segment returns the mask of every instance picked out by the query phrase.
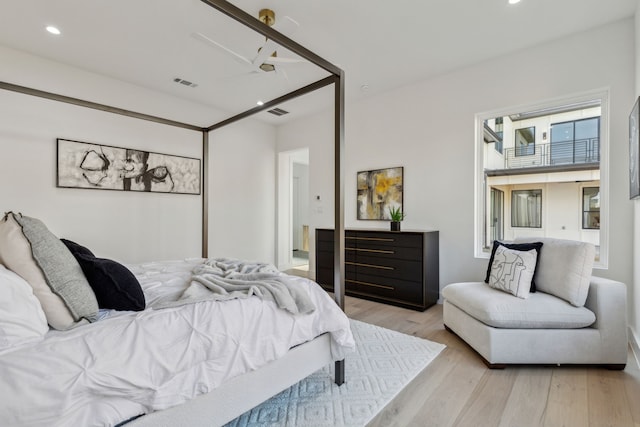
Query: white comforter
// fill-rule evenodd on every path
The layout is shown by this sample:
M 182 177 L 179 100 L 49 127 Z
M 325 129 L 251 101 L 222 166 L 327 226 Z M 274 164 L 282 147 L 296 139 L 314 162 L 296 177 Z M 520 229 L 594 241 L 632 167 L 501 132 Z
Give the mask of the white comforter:
M 158 309 L 152 307 L 177 299 L 188 285 L 192 268 L 204 260 L 197 259 L 130 266 L 144 289 L 148 308 L 142 312 L 107 312 L 103 320 L 68 331 L 49 331 L 42 342 L 28 344 L 0 353 L 0 425 L 5 426 L 112 426 L 137 415 L 174 406 L 213 389 L 228 379 L 261 366 L 285 354 L 288 349 L 326 332 L 331 333 L 333 357 L 338 360 L 354 348 L 354 344 L 347 317 L 318 285 L 303 278 L 288 276 L 293 283 L 308 290 L 316 309 L 312 314 L 294 315 L 277 308 L 273 302 L 252 298 L 238 299 L 221 302 L 200 302 L 177 307 Z

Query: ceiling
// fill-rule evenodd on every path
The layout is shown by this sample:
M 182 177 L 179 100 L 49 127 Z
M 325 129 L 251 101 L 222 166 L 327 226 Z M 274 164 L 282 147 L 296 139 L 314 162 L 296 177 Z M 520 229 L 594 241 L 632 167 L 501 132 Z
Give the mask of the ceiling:
M 246 58 L 253 58 L 264 41 L 263 37 L 218 12 L 200 0 L 22 0 L 3 2 L 0 30 L 0 44 L 9 47 L 192 101 L 233 115 L 254 107 L 258 100 L 269 100 L 327 76 L 327 72 L 309 63 L 295 63 L 280 67 L 286 72 L 251 72 L 252 68 L 222 49 L 193 36 L 199 33 Z M 568 35 L 633 16 L 637 0 L 524 0 L 511 6 L 506 0 L 401 0 L 394 2 L 378 0 L 331 0 L 315 1 L 293 0 L 237 0 L 230 2 L 257 17 L 259 9 L 268 8 L 275 10 L 277 26 L 288 15 L 300 25 L 290 37 L 298 43 L 345 70 L 347 103 Z M 280 106 L 291 113 L 280 117 L 263 112 L 256 117 L 271 123 L 281 123 L 332 106 L 332 90 L 324 90 Z M 63 32 L 54 37 L 45 31 L 45 25 L 55 25 Z M 298 58 L 290 52 L 278 47 L 278 57 Z M 173 81 L 179 78 L 198 84 L 194 88 Z

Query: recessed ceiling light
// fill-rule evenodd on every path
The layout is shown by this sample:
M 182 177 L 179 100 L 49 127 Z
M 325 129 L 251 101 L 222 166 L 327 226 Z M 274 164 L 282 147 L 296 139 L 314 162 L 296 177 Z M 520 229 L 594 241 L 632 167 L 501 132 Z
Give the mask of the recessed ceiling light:
M 258 102 L 257 100 L 257 105 L 260 106 L 264 105 L 264 102 L 259 100 Z
M 509 0 L 508 3 L 511 4 L 516 4 L 520 2 L 520 0 Z
M 49 33 L 56 35 L 60 35 L 61 33 L 61 32 L 57 27 L 53 26 L 47 26 L 46 29 Z

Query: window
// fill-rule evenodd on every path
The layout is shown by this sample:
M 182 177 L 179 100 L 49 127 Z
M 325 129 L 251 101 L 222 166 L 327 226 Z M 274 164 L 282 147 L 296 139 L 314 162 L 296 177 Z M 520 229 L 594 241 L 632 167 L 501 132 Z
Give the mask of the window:
M 583 229 L 600 229 L 600 187 L 584 187 L 582 197 L 582 210 L 583 214 L 582 225 Z
M 533 236 L 556 238 L 567 238 L 570 229 L 572 238 L 594 244 L 597 250 L 596 267 L 607 268 L 608 262 L 609 165 L 608 160 L 609 134 L 609 90 L 598 90 L 560 99 L 554 99 L 524 106 L 505 107 L 479 113 L 475 117 L 475 186 L 474 251 L 477 257 L 484 258 L 489 256 L 494 239 L 501 235 L 504 240 L 513 240 L 522 236 Z M 498 131 L 502 131 L 502 155 L 495 148 Z
M 542 214 L 542 190 L 538 189 L 536 190 L 516 190 L 512 191 L 511 211 L 511 227 L 541 228 L 542 224 L 541 220 Z
M 600 158 L 599 136 L 600 132 L 600 117 L 594 117 L 586 119 L 551 124 L 551 149 L 550 151 L 551 163 L 555 165 L 562 164 L 590 163 L 599 162 Z
M 495 188 L 491 188 L 491 200 L 490 215 L 491 219 L 490 228 L 490 237 L 492 242 L 496 240 L 503 240 L 504 230 L 503 224 L 504 202 L 504 192 Z
M 525 128 L 515 129 L 515 156 L 527 156 L 535 154 L 535 127 L 529 127 Z
M 484 141 L 488 144 L 493 144 L 495 149 L 499 154 L 503 153 L 503 117 L 497 117 L 490 120 L 484 120 Z
M 499 117 L 495 118 L 495 131 L 496 135 L 500 138 L 496 141 L 495 146 L 495 150 L 502 154 L 503 152 L 503 119 L 502 117 Z

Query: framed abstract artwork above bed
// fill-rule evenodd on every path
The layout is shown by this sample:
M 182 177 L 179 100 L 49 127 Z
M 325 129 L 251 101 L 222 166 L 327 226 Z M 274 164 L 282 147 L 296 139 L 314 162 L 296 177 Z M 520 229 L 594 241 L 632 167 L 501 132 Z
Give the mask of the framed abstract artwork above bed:
M 357 220 L 390 220 L 390 209 L 398 209 L 403 213 L 403 167 L 395 167 L 391 168 L 357 172 Z
M 57 187 L 130 191 L 190 194 L 199 195 L 201 191 L 200 159 L 144 151 L 106 145 L 88 143 L 57 138 Z

